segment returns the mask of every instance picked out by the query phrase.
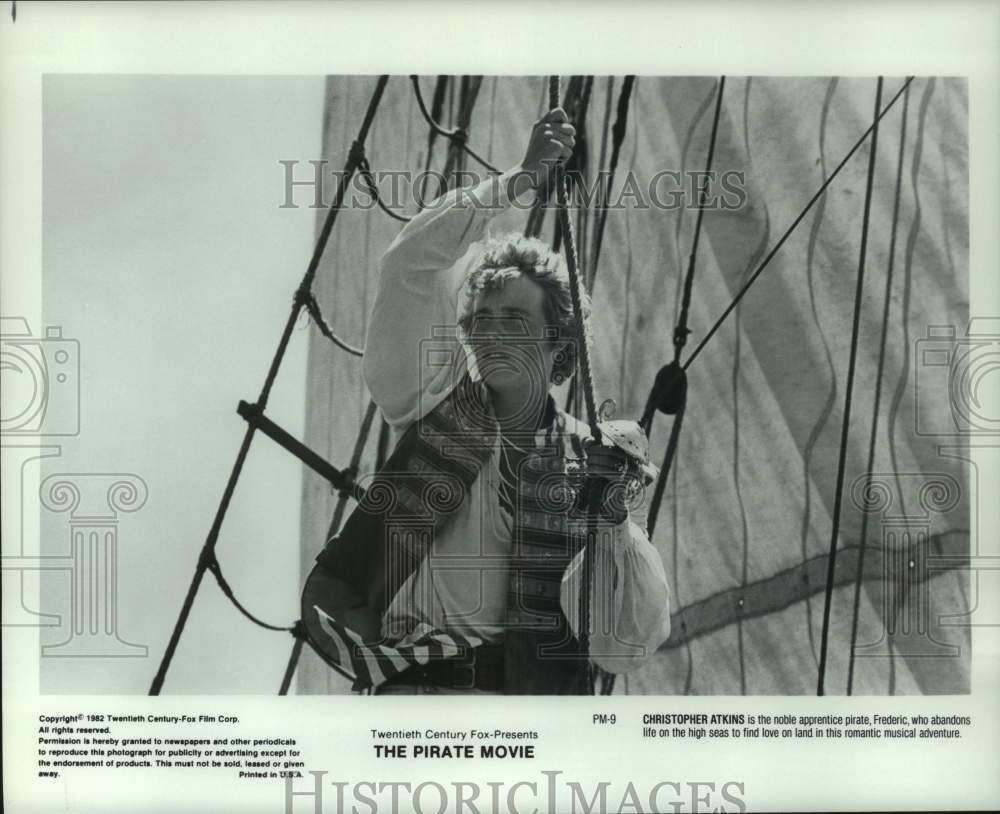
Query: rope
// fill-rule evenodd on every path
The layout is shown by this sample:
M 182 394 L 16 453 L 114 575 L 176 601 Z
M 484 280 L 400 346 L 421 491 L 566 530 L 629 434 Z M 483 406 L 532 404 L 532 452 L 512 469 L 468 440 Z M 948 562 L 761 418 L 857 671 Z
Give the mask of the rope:
M 220 564 L 213 551 L 205 553 L 205 567 L 214 575 L 217 582 L 224 595 L 229 599 L 239 612 L 255 625 L 268 630 L 294 632 L 294 626 L 285 626 L 275 625 L 265 622 L 248 610 L 236 597 L 231 587 L 226 580 L 222 572 Z
M 674 363 L 679 365 L 681 352 L 691 331 L 687 326 L 691 300 L 697 252 L 699 245 L 701 229 L 705 210 L 705 195 L 706 191 L 703 187 L 699 192 L 699 205 L 696 219 L 695 230 L 684 286 L 680 312 L 673 339 L 674 349 Z M 715 109 L 705 173 L 707 182 L 712 166 L 716 142 L 725 82 L 725 75 L 719 79 Z
M 458 108 L 457 116 L 453 119 L 454 125 L 453 130 L 460 138 L 451 141 L 445 159 L 444 178 L 451 178 L 456 182 L 463 177 L 466 165 L 466 157 L 467 153 L 462 146 L 466 141 L 468 130 L 471 125 L 472 114 L 477 100 L 483 77 L 463 75 L 460 82 Z
M 382 200 L 375 182 L 373 178 L 367 157 L 362 163 L 360 169 L 360 173 L 368 188 L 369 192 L 372 196 L 374 201 L 381 210 L 390 217 L 398 221 L 408 223 L 412 218 L 400 215 L 394 212 L 386 206 Z
M 390 425 L 383 419 L 380 425 L 379 435 L 377 443 L 375 467 L 377 471 L 382 469 L 387 458 L 390 439 Z
M 420 194 L 420 200 L 425 202 L 428 181 L 430 176 L 430 171 L 434 150 L 434 146 L 437 135 L 432 125 L 428 131 L 424 168 L 424 172 L 421 177 Z M 438 75 L 435 86 L 430 117 L 433 121 L 439 120 L 443 111 L 443 105 L 449 79 L 447 75 Z
M 621 147 L 625 138 L 631 96 L 636 77 L 632 74 L 624 77 L 617 104 L 616 118 L 612 130 L 612 149 L 609 161 L 607 186 L 602 187 L 603 191 L 593 243 L 593 254 L 591 271 L 588 288 L 592 291 L 600 257 L 608 211 L 611 188 L 619 159 Z
M 465 128 L 459 127 L 452 130 L 447 130 L 434 120 L 427 108 L 420 89 L 419 79 L 415 74 L 410 77 L 419 109 L 433 133 L 448 139 L 484 167 L 492 172 L 499 174 L 500 170 L 476 153 L 467 143 L 468 133 Z
M 214 552 L 207 552 L 206 557 L 206 567 L 214 576 L 218 585 L 224 594 L 242 615 L 254 624 L 265 629 L 275 631 L 288 631 L 295 639 L 291 654 L 285 670 L 278 694 L 282 696 L 287 695 L 290 684 L 299 660 L 306 635 L 305 628 L 301 620 L 297 621 L 291 626 L 278 626 L 263 621 L 247 609 L 236 597 L 231 587 L 223 575 L 220 564 L 215 556 Z
M 679 437 L 686 405 L 686 387 L 682 392 L 680 403 L 673 422 L 664 457 L 657 479 L 649 511 L 647 515 L 647 532 L 650 539 L 652 539 L 655 529 L 661 502 L 672 463 L 675 456 L 679 441 Z
M 565 250 L 572 302 L 575 316 L 574 325 L 575 340 L 577 344 L 577 360 L 583 380 L 588 416 L 592 437 L 599 442 L 601 437 L 598 425 L 589 354 L 586 342 L 587 333 L 583 315 L 574 236 L 567 206 L 567 189 L 565 176 L 557 165 L 554 179 L 556 186 L 559 222 L 565 236 Z M 580 621 L 578 638 L 583 652 L 589 653 L 589 625 L 591 613 L 591 585 L 595 552 L 596 515 L 599 510 L 600 495 L 598 489 L 591 489 L 588 498 L 588 521 L 583 568 L 583 578 L 579 598 Z M 557 108 L 560 102 L 560 80 L 558 75 L 551 75 L 548 81 L 549 105 L 550 110 Z M 590 694 L 594 694 L 594 670 L 588 658 L 588 670 L 587 681 Z
M 257 404 L 262 412 L 265 407 L 290 339 L 302 305 L 307 299 L 320 262 L 345 196 L 347 185 L 364 156 L 363 147 L 388 81 L 388 74 L 378 79 L 357 137 L 350 150 L 344 173 L 339 178 L 335 198 L 329 210 L 309 264 L 298 289 L 294 302 L 266 376 Z M 205 572 L 214 557 L 214 548 L 256 430 L 254 424 L 248 424 L 246 431 L 203 548 L 193 577 L 162 659 L 150 687 L 149 695 L 159 695 Z
M 685 373 L 680 367 L 680 355 L 690 332 L 687 326 L 707 191 L 703 186 L 699 191 L 696 224 L 683 289 L 681 308 L 673 335 L 674 353 L 673 361 L 658 372 L 639 423 L 649 437 L 655 411 L 658 407 L 664 412 L 675 415 L 662 465 L 659 472 L 647 520 L 647 531 L 651 539 L 654 532 L 665 487 L 677 449 L 686 406 L 687 383 Z M 712 168 L 717 141 L 726 76 L 721 76 L 718 83 L 714 114 L 707 153 L 705 174 L 706 184 Z
M 339 496 L 327 535 L 327 540 L 333 537 L 339 529 L 348 499 L 353 496 L 354 480 L 358 473 L 361 457 L 368 438 L 376 411 L 376 403 L 370 399 L 354 448 L 349 465 L 344 473 L 350 482 L 338 491 Z
M 304 625 L 300 619 L 294 625 L 291 632 L 295 640 L 292 649 L 283 677 L 279 690 L 278 695 L 283 696 L 287 695 L 291 682 L 293 676 L 298 664 L 303 647 L 306 640 L 306 631 Z
M 875 450 L 888 329 L 899 213 L 904 163 L 908 109 L 908 92 L 904 96 L 900 130 L 899 150 L 892 220 L 881 334 L 875 386 L 872 427 L 869 444 L 866 472 L 872 472 L 874 464 Z M 861 587 L 865 559 L 869 513 L 865 511 L 862 516 L 859 546 L 859 559 L 858 572 L 854 587 L 851 636 L 846 694 L 852 696 L 859 618 Z
M 577 355 L 584 391 L 588 421 L 593 439 L 599 442 L 601 438 L 598 422 L 590 356 L 587 344 L 587 327 L 583 319 L 581 296 L 578 275 L 576 250 L 572 224 L 567 206 L 568 192 L 565 176 L 557 166 L 555 176 L 559 221 L 565 240 L 565 250 L 570 286 L 571 297 L 575 315 L 574 330 L 577 347 Z M 554 75 L 549 78 L 549 94 L 550 110 L 559 106 L 559 75 Z
M 836 562 L 837 548 L 846 464 L 856 360 L 859 341 L 864 276 L 871 203 L 877 154 L 877 140 L 883 82 L 881 75 L 877 82 L 875 108 L 864 205 L 851 341 L 834 503 L 832 517 L 832 526 L 825 595 L 817 689 L 817 696 L 825 695 L 825 676 L 828 650 L 829 630 Z
M 297 292 L 297 296 L 302 298 L 301 307 L 304 307 L 316 326 L 323 335 L 343 350 L 356 357 L 363 357 L 364 349 L 356 347 L 339 338 L 326 321 L 321 311 L 318 303 L 312 291 L 301 292 Z
M 878 112 L 874 122 L 852 147 L 763 260 L 727 308 L 683 364 L 668 365 L 659 372 L 640 423 L 649 435 L 652 417 L 657 405 L 669 404 L 677 413 L 664 460 L 657 482 L 647 521 L 648 532 L 652 537 L 666 480 L 676 447 L 679 430 L 676 426 L 686 403 L 686 381 L 683 374 L 738 304 L 778 251 L 833 180 L 868 137 L 877 127 L 878 123 L 888 112 L 913 80 L 911 75 L 882 111 Z M 675 328 L 675 349 L 678 340 L 686 340 L 686 333 L 681 337 Z M 682 318 L 687 319 L 682 307 Z
M 687 369 L 702 350 L 767 266 L 781 247 L 846 164 L 877 126 L 878 122 L 886 115 L 914 79 L 911 75 L 905 81 L 900 89 L 876 118 L 873 124 L 865 131 L 830 175 L 823 183 L 801 212 L 774 246 L 737 294 L 730 304 L 683 364 L 683 369 Z

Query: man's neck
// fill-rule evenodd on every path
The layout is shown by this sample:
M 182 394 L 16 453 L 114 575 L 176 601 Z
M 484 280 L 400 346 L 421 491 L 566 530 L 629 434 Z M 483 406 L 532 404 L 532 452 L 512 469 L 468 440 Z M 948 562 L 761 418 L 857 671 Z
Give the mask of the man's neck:
M 525 394 L 521 392 L 514 394 L 505 393 L 491 390 L 490 393 L 495 414 L 499 423 L 501 436 L 523 437 L 530 436 L 542 425 L 548 402 L 548 393 L 542 393 L 541 398 L 536 400 L 529 406 L 525 404 Z

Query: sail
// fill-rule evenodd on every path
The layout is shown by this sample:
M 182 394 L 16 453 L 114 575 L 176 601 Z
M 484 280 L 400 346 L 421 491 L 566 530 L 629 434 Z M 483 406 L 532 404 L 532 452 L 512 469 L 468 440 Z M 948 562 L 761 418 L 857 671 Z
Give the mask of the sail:
M 815 694 L 826 630 L 825 693 L 886 694 L 968 693 L 970 641 L 967 613 L 977 600 L 968 568 L 978 482 L 972 460 L 976 441 L 993 426 L 976 411 L 977 337 L 997 330 L 969 320 L 967 94 L 964 79 L 916 77 L 880 121 L 872 182 L 849 423 L 843 440 L 871 140 L 864 142 L 802 219 L 688 369 L 688 408 L 652 540 L 661 554 L 672 589 L 673 634 L 646 666 L 619 679 L 614 691 L 636 694 Z M 632 91 L 598 257 L 596 207 L 586 207 L 576 221 L 583 266 L 593 274 L 594 381 L 598 401 L 613 398 L 620 418 L 640 416 L 657 371 L 673 357 L 673 335 L 696 226 L 696 175 L 706 169 L 719 77 L 641 77 Z M 877 78 L 726 77 L 713 159 L 712 199 L 703 214 L 690 301 L 688 355 L 874 121 Z M 421 77 L 423 101 L 444 127 L 467 126 L 469 146 L 503 170 L 520 161 L 531 125 L 546 107 L 545 77 Z M 316 296 L 327 321 L 341 339 L 361 347 L 376 288 L 378 258 L 401 227 L 359 190 L 340 216 L 316 280 Z M 365 148 L 371 169 L 391 211 L 411 216 L 419 204 L 405 179 L 392 197 L 390 173 L 485 171 L 438 136 L 433 141 L 408 77 L 391 78 Z M 305 442 L 341 467 L 352 454 L 369 400 L 358 360 L 313 330 L 310 335 Z M 595 185 L 610 159 L 623 77 L 563 80 L 579 110 L 578 162 L 584 181 Z M 328 172 L 342 167 L 376 79 L 339 75 L 328 79 L 323 143 Z M 337 497 L 320 477 L 304 474 L 301 550 L 303 576 L 324 542 Z M 349 683 L 310 655 L 299 670 L 299 692 L 348 693 Z M 649 442 L 659 464 L 673 418 L 657 412 Z M 497 217 L 493 230 L 523 231 L 528 214 L 522 208 Z M 375 466 L 377 420 L 361 460 L 361 475 Z M 903 88 L 905 77 L 884 78 L 882 108 Z M 826 590 L 832 542 L 837 551 L 831 591 Z M 541 238 L 553 239 L 551 212 L 542 223 Z M 335 185 L 332 174 L 324 185 L 328 202 Z

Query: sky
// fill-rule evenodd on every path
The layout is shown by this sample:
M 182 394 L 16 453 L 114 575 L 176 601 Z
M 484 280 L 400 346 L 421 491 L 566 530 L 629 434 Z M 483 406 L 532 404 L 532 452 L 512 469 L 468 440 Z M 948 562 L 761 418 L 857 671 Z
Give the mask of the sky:
M 79 341 L 79 435 L 61 439 L 61 454 L 43 461 L 41 477 L 66 473 L 82 494 L 76 511 L 42 512 L 42 554 L 67 556 L 72 529 L 94 500 L 107 517 L 107 474 L 120 474 L 148 496 L 140 509 L 117 513 L 117 638 L 141 648 L 122 648 L 133 656 L 106 658 L 63 657 L 71 645 L 41 658 L 42 691 L 72 693 L 146 693 L 183 600 L 247 425 L 235 412 L 239 400 L 256 401 L 299 282 L 312 252 L 315 210 L 279 208 L 285 197 L 283 160 L 308 160 L 320 157 L 324 83 L 323 77 L 47 75 L 43 90 L 43 311 L 45 326 L 60 326 L 63 338 Z M 260 434 L 253 444 L 221 532 L 217 552 L 227 578 L 249 609 L 271 623 L 286 625 L 297 619 L 301 470 L 297 461 Z M 164 686 L 166 693 L 276 693 L 292 641 L 289 635 L 261 630 L 238 616 L 209 575 L 202 585 Z M 295 436 L 302 435 L 308 325 L 298 323 L 269 403 L 268 415 Z M 43 644 L 58 644 L 70 635 L 70 572 L 53 570 L 43 576 L 42 610 L 62 616 L 62 623 L 43 634 Z M 74 645 L 103 646 L 86 636 Z

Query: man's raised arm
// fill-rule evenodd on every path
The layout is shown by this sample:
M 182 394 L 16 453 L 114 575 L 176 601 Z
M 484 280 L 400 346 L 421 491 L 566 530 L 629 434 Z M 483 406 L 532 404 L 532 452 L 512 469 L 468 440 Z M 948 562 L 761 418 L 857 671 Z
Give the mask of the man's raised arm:
M 566 113 L 557 108 L 535 123 L 524 160 L 501 175 L 492 175 L 477 185 L 449 191 L 415 216 L 401 231 L 381 258 L 377 293 L 368 324 L 362 368 L 368 390 L 390 424 L 401 429 L 426 414 L 448 395 L 467 370 L 464 350 L 453 334 L 431 340 L 435 326 L 456 329 L 459 293 L 477 253 L 469 249 L 484 236 L 488 222 L 513 201 L 527 201 L 539 178 L 543 180 L 558 145 L 551 138 L 551 128 L 566 122 Z

